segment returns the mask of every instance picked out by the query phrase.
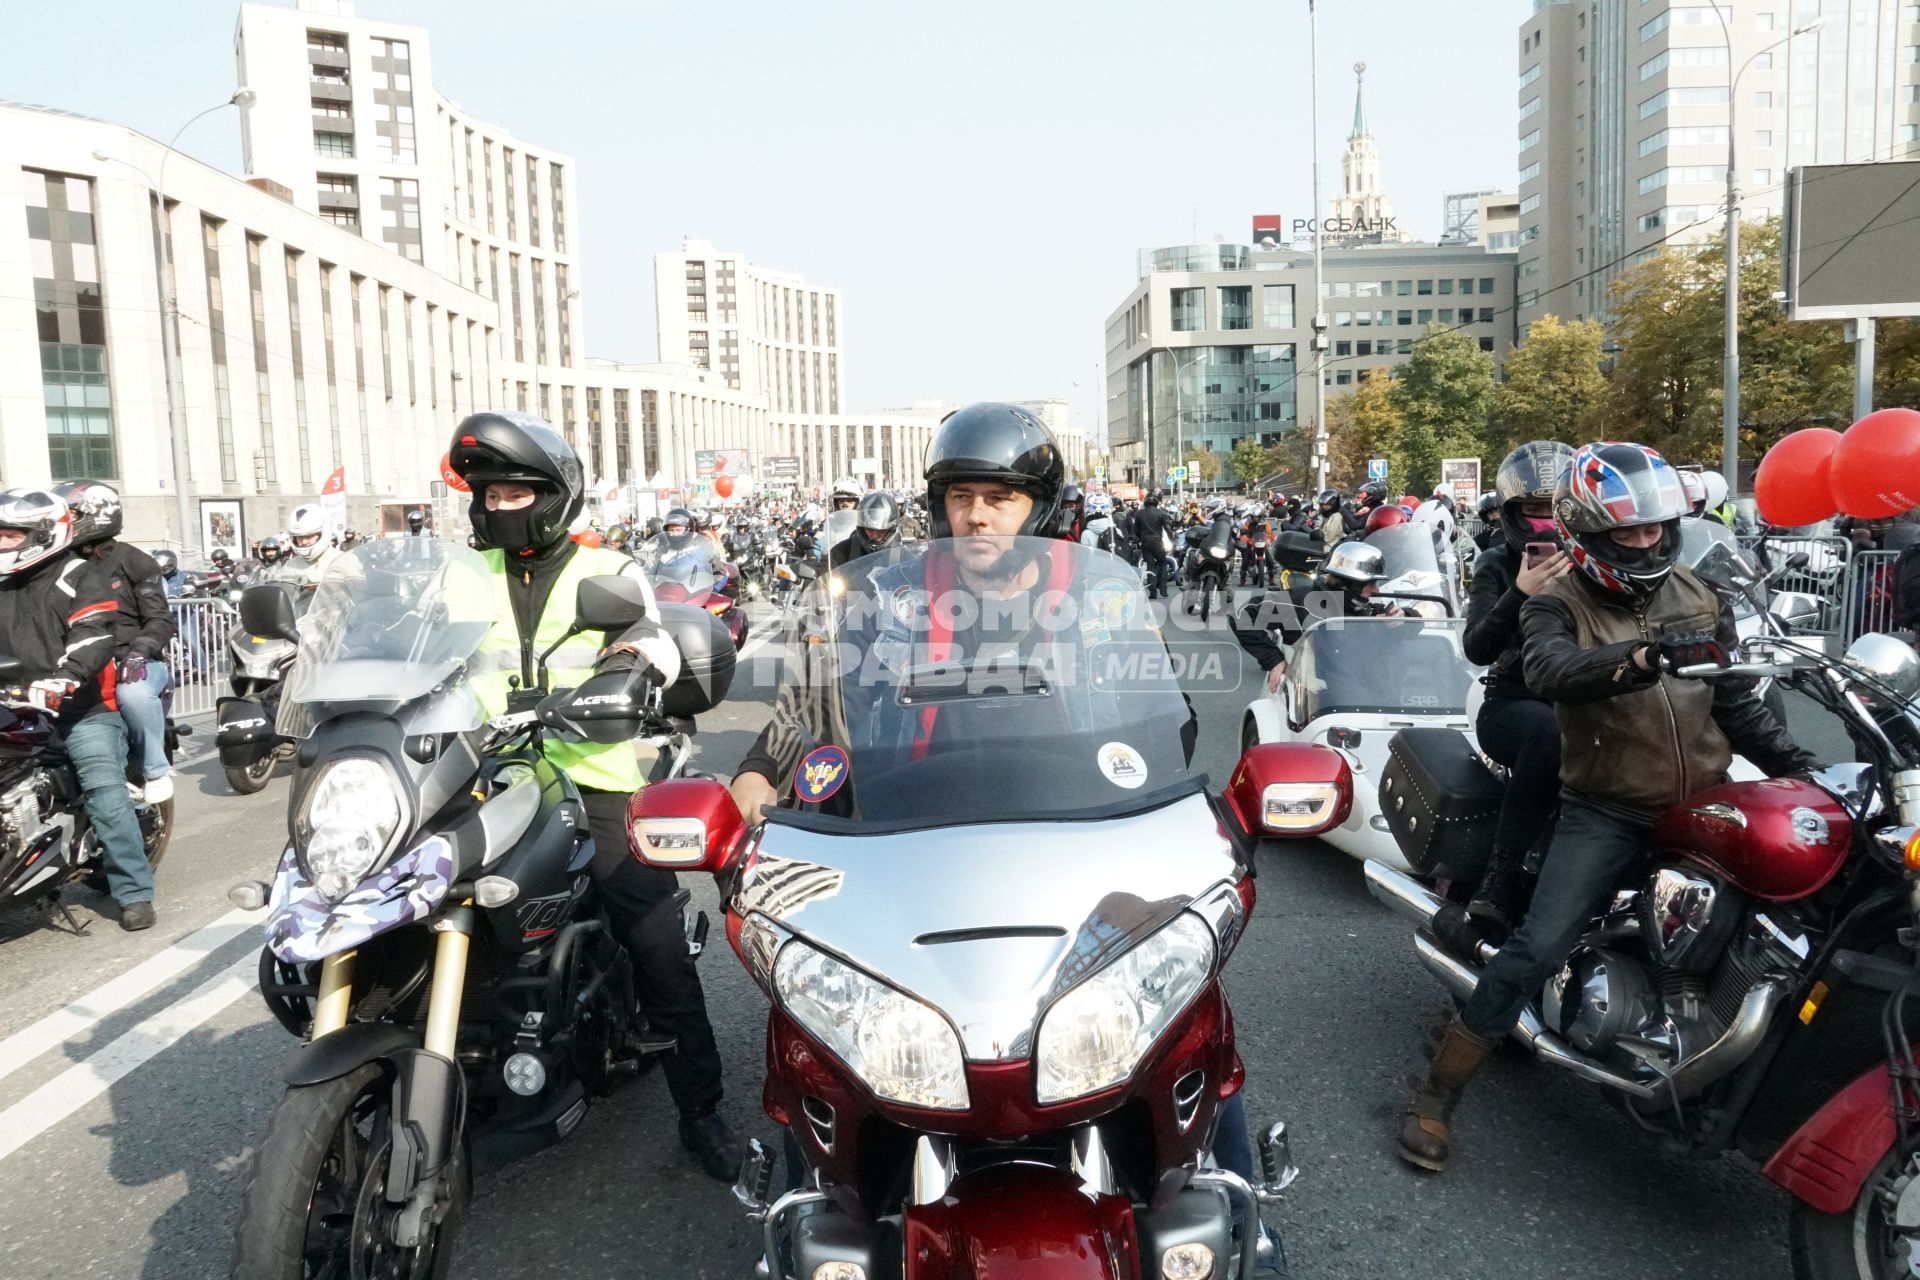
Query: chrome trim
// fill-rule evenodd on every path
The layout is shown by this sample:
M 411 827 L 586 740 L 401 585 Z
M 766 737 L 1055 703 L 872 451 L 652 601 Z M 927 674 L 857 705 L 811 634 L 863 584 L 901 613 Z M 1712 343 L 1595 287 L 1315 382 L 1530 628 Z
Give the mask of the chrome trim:
M 1719 894 L 1719 885 L 1706 877 L 1672 865 L 1655 869 L 1640 900 L 1641 935 L 1652 958 L 1662 965 L 1684 968 L 1690 953 L 1709 930 Z
M 946 1139 L 922 1134 L 916 1141 L 911 1172 L 912 1181 L 909 1199 L 911 1204 L 920 1205 L 935 1203 L 944 1197 L 956 1173 L 955 1155 L 951 1144 Z
M 1105 1149 L 1103 1137 L 1097 1123 L 1089 1123 L 1076 1130 L 1071 1138 L 1070 1168 L 1089 1195 L 1115 1194 L 1115 1186 L 1112 1168 Z
M 1243 902 L 1236 884 L 1228 883 L 1218 886 L 1195 901 L 1190 909 L 1201 917 L 1211 929 L 1215 938 L 1217 955 L 1224 957 L 1230 952 L 1245 929 L 1246 919 Z
M 1197 1115 L 1199 1103 L 1204 1093 L 1207 1078 L 1203 1070 L 1196 1069 L 1187 1073 L 1175 1081 L 1171 1093 L 1177 1129 L 1183 1133 L 1191 1126 Z
M 1870 821 L 1880 816 L 1885 807 L 1885 796 L 1875 784 L 1875 771 L 1871 764 L 1839 762 L 1808 774 L 1810 780 L 1834 797 L 1854 818 Z
M 1106 821 L 984 824 L 939 830 L 853 836 L 770 822 L 762 831 L 758 854 L 742 875 L 732 906 L 746 916 L 755 913 L 938 1010 L 953 1022 L 968 1061 L 1017 1061 L 1031 1056 L 1040 1016 L 1053 1000 L 1243 871 L 1205 796 L 1196 792 L 1152 811 Z M 917 946 L 918 937 L 970 933 L 983 936 Z
M 1380 902 L 1424 928 L 1430 927 L 1437 912 L 1448 904 L 1414 878 L 1376 861 L 1369 860 L 1364 863 L 1363 874 L 1369 892 Z M 1476 959 L 1483 964 L 1489 962 L 1499 950 L 1482 940 L 1476 948 Z
M 796 1189 L 781 1196 L 768 1210 L 762 1227 L 764 1258 L 771 1271 L 780 1255 L 779 1246 L 779 1231 L 785 1218 L 804 1206 L 829 1203 L 829 1196 L 818 1190 Z M 786 1274 L 783 1270 L 777 1273 L 784 1278 Z
M 1298 1179 L 1301 1171 L 1293 1160 L 1289 1127 L 1285 1121 L 1275 1121 L 1265 1132 L 1258 1143 L 1262 1169 L 1263 1183 L 1255 1191 L 1261 1203 L 1278 1203 L 1287 1189 Z
M 743 920 L 739 936 L 739 948 L 745 966 L 753 978 L 770 996 L 773 992 L 773 970 L 778 951 L 792 935 L 763 915 L 753 914 Z
M 1258 1241 L 1263 1232 L 1259 1211 L 1259 1199 L 1246 1181 L 1235 1174 L 1225 1170 L 1211 1168 L 1197 1171 L 1191 1175 L 1189 1185 L 1218 1191 L 1228 1200 L 1230 1215 L 1233 1202 L 1237 1201 L 1242 1222 L 1245 1226 L 1239 1252 L 1238 1280 L 1254 1280 L 1258 1263 Z
M 1722 802 L 1711 802 L 1688 808 L 1687 812 L 1697 816 L 1727 823 L 1745 830 L 1749 825 L 1747 817 L 1744 812 L 1735 806 Z
M 801 1110 L 817 1143 L 827 1155 L 834 1154 L 837 1133 L 837 1113 L 830 1103 L 808 1094 L 801 1101 Z M 816 1114 L 816 1108 L 825 1114 Z

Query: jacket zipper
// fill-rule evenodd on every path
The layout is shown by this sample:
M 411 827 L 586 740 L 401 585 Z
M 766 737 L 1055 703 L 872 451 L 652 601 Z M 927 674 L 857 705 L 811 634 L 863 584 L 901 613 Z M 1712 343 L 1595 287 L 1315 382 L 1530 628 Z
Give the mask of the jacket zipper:
M 523 616 L 525 609 L 516 607 L 516 628 L 520 641 L 521 661 L 523 688 L 530 689 L 534 687 L 534 675 L 530 626 Z M 522 584 L 527 593 L 526 604 L 530 605 L 531 579 L 531 569 L 523 569 Z
M 1663 703 L 1666 709 L 1675 750 L 1676 769 L 1681 785 L 1679 794 L 1682 799 L 1691 793 L 1684 753 L 1684 745 L 1678 728 L 1677 717 L 1663 675 L 1659 673 L 1656 666 L 1656 684 L 1660 691 Z M 1635 619 L 1644 640 L 1652 642 L 1643 607 L 1634 610 Z

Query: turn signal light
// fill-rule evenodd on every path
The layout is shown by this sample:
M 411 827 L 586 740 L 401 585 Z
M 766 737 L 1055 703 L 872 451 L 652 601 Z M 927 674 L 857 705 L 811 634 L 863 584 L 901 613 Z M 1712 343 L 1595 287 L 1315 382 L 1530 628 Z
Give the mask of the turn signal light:
M 1316 829 L 1325 824 L 1325 816 L 1338 801 L 1338 788 L 1332 783 L 1270 783 L 1262 791 L 1262 823 L 1268 830 L 1283 833 Z
M 1914 834 L 1908 839 L 1904 847 L 1903 857 L 1906 868 L 1911 872 L 1920 873 L 1920 830 L 1916 830 Z

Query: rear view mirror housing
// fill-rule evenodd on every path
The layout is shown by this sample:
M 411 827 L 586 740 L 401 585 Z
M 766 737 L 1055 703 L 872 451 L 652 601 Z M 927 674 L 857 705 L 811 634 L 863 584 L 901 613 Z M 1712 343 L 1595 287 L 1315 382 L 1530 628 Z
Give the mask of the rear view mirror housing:
M 292 597 L 286 585 L 269 583 L 246 588 L 240 595 L 239 607 L 240 621 L 250 634 L 297 643 L 299 639 L 296 616 Z
M 584 631 L 622 632 L 642 621 L 647 615 L 645 592 L 639 580 L 623 575 L 598 575 L 582 580 L 576 589 L 575 620 Z
M 1340 752 L 1324 746 L 1298 743 L 1263 743 L 1249 747 L 1236 766 L 1225 794 L 1226 804 L 1248 835 L 1299 838 L 1318 836 L 1344 823 L 1351 813 L 1352 785 L 1350 764 Z
M 747 824 L 727 788 L 716 780 L 703 778 L 677 778 L 649 784 L 633 794 L 628 805 L 629 850 L 641 863 L 674 871 L 706 871 L 720 875 L 730 869 L 747 835 Z

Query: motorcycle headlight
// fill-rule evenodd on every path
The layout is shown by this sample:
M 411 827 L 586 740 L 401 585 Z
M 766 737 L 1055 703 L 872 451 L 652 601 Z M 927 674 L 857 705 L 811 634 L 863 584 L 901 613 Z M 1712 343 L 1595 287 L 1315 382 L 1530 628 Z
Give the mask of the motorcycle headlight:
M 1227 557 L 1227 549 L 1219 547 L 1213 547 L 1209 549 L 1209 555 L 1215 558 L 1224 559 Z
M 960 1043 L 950 1023 L 934 1008 L 794 939 L 781 948 L 774 966 L 774 990 L 784 1010 L 836 1054 L 877 1096 L 917 1108 L 964 1111 L 970 1104 Z
M 296 852 L 305 875 L 329 901 L 339 901 L 372 872 L 393 849 L 407 805 L 391 769 L 375 758 L 345 757 L 326 766 L 305 793 L 294 819 L 293 832 Z
M 1042 1019 L 1036 1039 L 1036 1100 L 1043 1104 L 1064 1102 L 1106 1089 L 1125 1081 L 1154 1043 L 1205 983 L 1214 964 L 1213 933 L 1196 915 L 1184 913 L 1056 1001 Z

